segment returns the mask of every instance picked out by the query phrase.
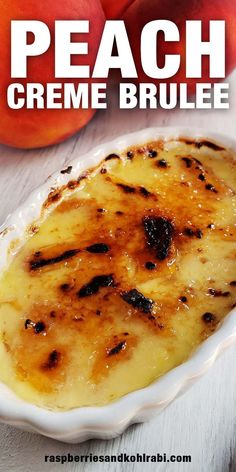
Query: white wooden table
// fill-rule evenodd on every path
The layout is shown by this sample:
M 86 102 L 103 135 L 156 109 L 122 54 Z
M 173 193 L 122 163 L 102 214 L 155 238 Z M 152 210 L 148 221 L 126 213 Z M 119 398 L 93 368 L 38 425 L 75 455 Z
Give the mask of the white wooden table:
M 29 434 L 4 425 L 0 425 L 0 472 L 39 472 L 59 470 L 72 471 L 82 470 L 87 471 L 139 471 L 181 472 L 187 470 L 191 472 L 236 472 L 236 344 L 224 353 L 207 375 L 187 393 L 149 423 L 132 427 L 120 438 L 109 441 L 90 441 L 80 445 L 69 445 L 35 435 Z M 43 181 L 55 170 L 63 168 L 69 160 L 88 150 L 93 146 L 128 132 L 150 126 L 174 125 L 199 126 L 212 131 L 224 132 L 235 137 L 236 133 L 236 72 L 230 77 L 231 91 L 231 104 L 229 110 L 216 111 L 176 110 L 172 111 L 154 110 L 136 110 L 120 111 L 117 107 L 115 95 L 111 94 L 110 106 L 107 111 L 99 112 L 86 128 L 69 140 L 59 145 L 45 149 L 32 151 L 16 150 L 2 146 L 0 150 L 0 222 L 22 202 L 31 190 Z M 149 454 L 161 453 L 172 454 L 191 454 L 192 464 L 107 464 L 97 463 L 84 465 L 78 464 L 45 464 L 43 456 L 69 453 L 74 454 L 116 454 L 122 452 L 133 454 L 137 452 Z

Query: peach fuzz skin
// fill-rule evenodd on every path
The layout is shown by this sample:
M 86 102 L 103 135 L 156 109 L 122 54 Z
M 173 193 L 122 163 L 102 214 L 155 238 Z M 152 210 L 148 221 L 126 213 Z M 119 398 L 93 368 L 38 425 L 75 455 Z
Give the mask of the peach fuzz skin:
M 93 117 L 95 111 L 91 109 L 85 110 L 62 110 L 37 109 L 29 110 L 25 109 L 13 110 L 8 107 L 6 97 L 7 86 L 12 82 L 18 82 L 24 85 L 28 82 L 36 83 L 63 82 L 61 79 L 54 79 L 54 20 L 72 20 L 85 19 L 90 21 L 90 34 L 78 34 L 80 41 L 88 41 L 89 55 L 80 57 L 78 63 L 75 56 L 72 60 L 72 64 L 89 64 L 92 68 L 95 62 L 98 48 L 105 21 L 103 9 L 99 0 L 60 0 L 51 3 L 44 0 L 37 2 L 33 0 L 0 0 L 1 15 L 0 23 L 1 62 L 0 95 L 0 119 L 1 123 L 0 134 L 0 143 L 21 148 L 31 148 L 42 147 L 60 142 L 79 130 Z M 52 41 L 49 50 L 40 56 L 28 59 L 28 74 L 27 79 L 11 79 L 10 62 L 10 53 L 11 49 L 10 38 L 10 23 L 12 19 L 17 20 L 39 20 L 45 22 L 50 29 Z M 70 81 L 77 84 L 83 80 L 69 79 L 64 79 L 64 81 Z
M 202 20 L 203 28 L 203 41 L 209 41 L 209 20 L 225 20 L 226 24 L 226 76 L 230 73 L 236 64 L 236 30 L 235 26 L 236 16 L 236 2 L 231 0 L 215 0 L 211 2 L 208 0 L 180 0 L 176 1 L 170 0 L 163 1 L 159 0 L 135 0 L 123 14 L 122 18 L 125 22 L 138 72 L 138 82 L 151 82 L 150 78 L 146 76 L 142 69 L 140 57 L 140 38 L 142 29 L 145 24 L 156 19 L 167 19 L 172 21 L 177 24 L 180 32 L 180 43 L 165 43 L 160 37 L 159 50 L 159 67 L 163 66 L 164 54 L 181 54 L 181 65 L 179 71 L 174 77 L 164 80 L 164 82 L 186 82 L 185 71 L 185 24 L 186 20 Z M 195 90 L 195 84 L 198 82 L 216 82 L 216 79 L 209 79 L 209 60 L 204 56 L 202 66 L 202 79 L 186 79 L 189 86 L 189 94 L 193 94 Z
M 120 17 L 131 4 L 134 3 L 134 0 L 101 0 L 102 5 L 107 19 L 119 19 Z

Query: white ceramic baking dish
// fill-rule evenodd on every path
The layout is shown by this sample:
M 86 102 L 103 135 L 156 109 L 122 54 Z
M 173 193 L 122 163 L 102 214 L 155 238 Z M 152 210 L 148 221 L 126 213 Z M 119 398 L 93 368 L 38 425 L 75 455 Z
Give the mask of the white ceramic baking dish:
M 126 395 L 117 401 L 106 406 L 77 408 L 66 412 L 55 412 L 40 408 L 17 397 L 7 386 L 0 383 L 0 421 L 19 427 L 26 430 L 40 433 L 46 436 L 70 443 L 78 443 L 90 438 L 111 438 L 120 434 L 131 424 L 145 421 L 162 410 L 172 401 L 181 394 L 209 369 L 219 354 L 236 339 L 236 308 L 227 317 L 219 329 L 201 345 L 190 359 L 147 387 Z M 30 195 L 23 205 L 10 215 L 0 229 L 0 272 L 8 265 L 13 254 L 9 249 L 11 242 L 19 239 L 22 245 L 25 239 L 25 230 L 30 224 L 39 218 L 42 206 L 51 190 L 63 185 L 76 178 L 85 170 L 96 165 L 106 156 L 111 153 L 119 153 L 127 147 L 136 144 L 143 144 L 149 141 L 160 139 L 168 140 L 175 137 L 202 138 L 213 141 L 236 151 L 236 142 L 222 135 L 209 133 L 205 130 L 199 129 L 195 130 L 182 128 L 150 128 L 123 136 L 89 151 L 86 155 L 80 156 L 70 163 L 72 170 L 70 174 L 63 174 L 59 171 L 48 178 L 48 180 Z

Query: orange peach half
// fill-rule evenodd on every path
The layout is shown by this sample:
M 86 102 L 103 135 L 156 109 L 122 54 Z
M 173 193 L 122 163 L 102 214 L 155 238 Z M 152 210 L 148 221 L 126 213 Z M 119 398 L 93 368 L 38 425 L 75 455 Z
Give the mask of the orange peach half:
M 145 24 L 153 20 L 164 19 L 170 20 L 176 24 L 180 33 L 180 42 L 168 43 L 163 40 L 163 36 L 159 38 L 158 49 L 158 61 L 159 67 L 163 67 L 165 58 L 165 54 L 181 54 L 181 65 L 177 74 L 164 82 L 187 82 L 190 95 L 194 92 L 196 82 L 216 82 L 209 77 L 209 59 L 205 56 L 202 61 L 202 79 L 186 79 L 186 20 L 202 20 L 202 41 L 209 41 L 209 20 L 225 20 L 226 30 L 226 75 L 228 75 L 236 65 L 236 30 L 235 26 L 236 18 L 236 2 L 231 0 L 215 0 L 211 2 L 208 0 L 195 0 L 191 1 L 187 0 L 180 0 L 176 1 L 170 0 L 135 0 L 122 15 L 126 25 L 135 61 L 138 71 L 138 78 L 139 82 L 150 82 L 150 78 L 143 72 L 140 55 L 140 40 L 142 30 Z
M 28 82 L 45 84 L 56 82 L 65 82 L 65 79 L 55 79 L 54 64 L 54 29 L 56 20 L 89 20 L 90 24 L 89 34 L 82 33 L 75 35 L 75 40 L 88 43 L 88 55 L 74 56 L 72 64 L 87 64 L 93 69 L 105 20 L 103 9 L 99 0 L 92 0 L 88 2 L 83 0 L 57 0 L 57 2 L 49 2 L 45 0 L 38 2 L 34 0 L 15 0 L 7 1 L 0 0 L 1 13 L 0 22 L 1 64 L 0 89 L 0 143 L 22 148 L 31 148 L 47 146 L 62 141 L 83 127 L 93 117 L 94 109 L 29 109 L 25 107 L 20 109 L 11 109 L 7 103 L 6 92 L 9 85 L 13 82 L 21 83 L 25 86 Z M 11 19 L 18 20 L 38 20 L 43 22 L 48 26 L 51 36 L 51 43 L 49 48 L 44 54 L 28 58 L 28 73 L 26 79 L 11 79 Z M 79 79 L 66 79 L 76 86 L 83 81 Z M 92 79 L 83 79 L 87 81 L 91 83 Z M 33 38 L 29 37 L 29 42 Z

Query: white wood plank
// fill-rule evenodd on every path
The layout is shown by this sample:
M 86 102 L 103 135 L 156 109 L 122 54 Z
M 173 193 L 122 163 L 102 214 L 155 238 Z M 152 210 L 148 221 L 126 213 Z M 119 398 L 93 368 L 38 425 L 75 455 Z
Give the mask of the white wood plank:
M 191 472 L 236 472 L 236 346 L 232 346 L 216 363 L 209 373 L 186 394 L 175 402 L 157 417 L 147 424 L 132 427 L 121 437 L 111 441 L 90 441 L 81 445 L 67 445 L 38 436 L 19 431 L 6 425 L 0 425 L 0 471 L 23 472 L 33 471 L 37 472 L 58 470 L 58 465 L 44 465 L 44 454 L 52 455 L 69 453 L 74 454 L 117 454 L 121 452 L 154 454 L 158 452 L 168 454 L 192 454 L 192 465 L 176 464 L 119 464 L 115 465 L 89 464 L 82 467 L 85 472 L 102 471 L 140 471 L 145 470 L 165 472 L 181 472 L 187 470 Z M 1 193 L 0 222 L 24 200 L 30 191 L 46 179 L 49 174 L 62 167 L 72 158 L 88 150 L 93 146 L 128 132 L 150 126 L 174 125 L 199 126 L 212 131 L 224 132 L 235 137 L 236 133 L 236 95 L 235 88 L 236 72 L 231 77 L 231 105 L 229 110 L 216 111 L 176 110 L 170 112 L 161 110 L 118 110 L 114 91 L 110 97 L 110 105 L 107 111 L 98 113 L 86 128 L 66 142 L 43 150 L 23 151 L 0 146 L 0 187 Z M 61 469 L 71 472 L 81 470 L 82 466 L 78 464 L 67 464 Z

